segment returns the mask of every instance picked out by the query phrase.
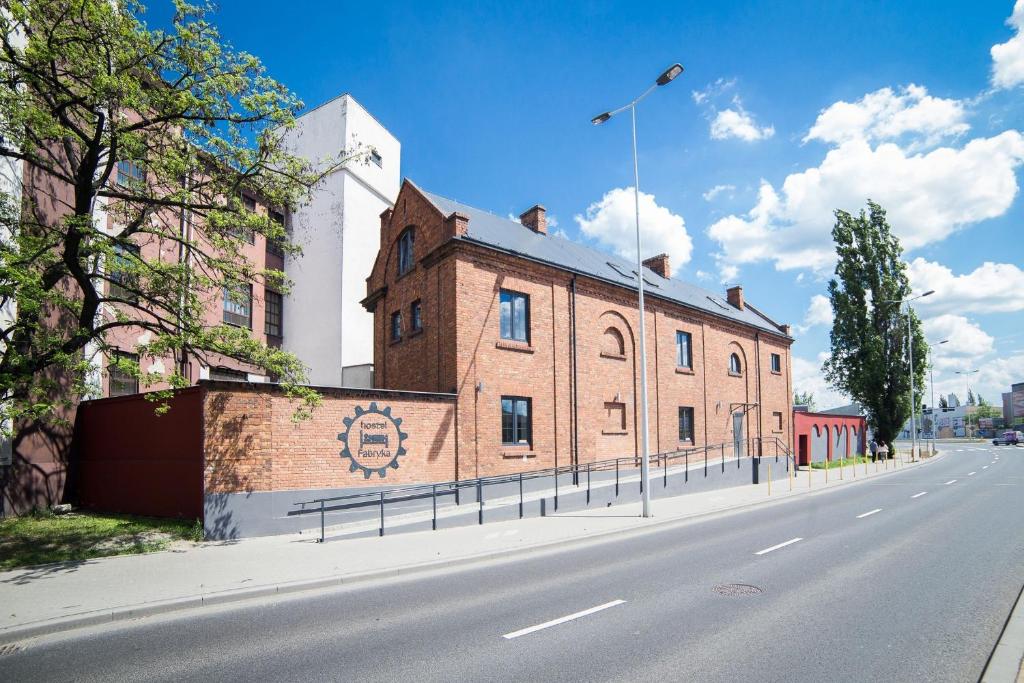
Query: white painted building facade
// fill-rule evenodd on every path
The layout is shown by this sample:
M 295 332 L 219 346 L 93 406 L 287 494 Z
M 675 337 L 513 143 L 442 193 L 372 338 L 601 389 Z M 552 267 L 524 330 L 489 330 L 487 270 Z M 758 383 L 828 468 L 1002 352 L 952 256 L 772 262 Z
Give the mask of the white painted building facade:
M 366 296 L 366 283 L 379 247 L 380 214 L 393 204 L 400 188 L 400 142 L 348 93 L 323 104 L 297 118 L 295 127 L 286 134 L 285 143 L 291 152 L 316 163 L 328 163 L 341 157 L 345 151 L 358 149 L 366 154 L 329 174 L 316 189 L 311 201 L 291 214 L 292 239 L 302 248 L 303 254 L 285 258 L 285 272 L 294 284 L 284 303 L 283 346 L 308 366 L 310 383 L 325 386 L 372 386 L 373 316 L 358 303 Z

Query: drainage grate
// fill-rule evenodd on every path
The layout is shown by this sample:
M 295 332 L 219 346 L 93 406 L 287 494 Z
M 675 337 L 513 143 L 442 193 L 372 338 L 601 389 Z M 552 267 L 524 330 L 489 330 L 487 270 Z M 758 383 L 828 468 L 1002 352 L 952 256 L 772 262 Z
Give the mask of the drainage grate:
M 745 596 L 758 595 L 764 593 L 764 589 L 760 587 L 748 584 L 735 583 L 731 584 L 719 584 L 714 586 L 712 590 L 717 593 L 724 596 Z
M 16 643 L 11 643 L 7 644 L 0 644 L 0 657 L 14 654 L 22 651 L 23 650 L 22 646 Z

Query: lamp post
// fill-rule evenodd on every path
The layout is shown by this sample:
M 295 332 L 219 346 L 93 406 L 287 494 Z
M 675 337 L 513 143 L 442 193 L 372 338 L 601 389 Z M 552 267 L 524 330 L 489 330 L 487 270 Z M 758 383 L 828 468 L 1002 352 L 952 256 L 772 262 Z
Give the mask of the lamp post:
M 935 412 L 936 408 L 934 396 L 933 365 L 930 359 L 929 364 L 929 378 L 931 399 L 932 423 L 931 436 L 932 434 L 932 453 L 935 454 L 935 443 L 936 421 Z M 942 345 L 948 343 L 948 339 L 938 341 L 935 345 Z
M 656 88 L 668 84 L 683 72 L 683 67 L 677 62 L 664 71 L 643 93 L 626 105 L 603 113 L 591 119 L 591 123 L 599 125 L 607 121 L 617 114 L 629 109 L 631 114 L 632 128 L 632 143 L 634 174 L 634 192 L 637 252 L 637 269 L 641 380 L 641 416 L 642 420 L 641 443 L 642 452 L 641 457 L 642 512 L 644 518 L 651 516 L 649 471 L 647 364 L 645 342 L 644 291 L 640 222 L 639 217 L 639 183 L 636 135 L 636 105 Z
M 884 300 L 880 303 L 896 303 L 900 305 L 907 303 L 907 341 L 909 361 L 910 389 L 911 411 L 911 435 L 912 439 L 911 458 L 911 462 L 914 461 L 917 448 L 916 419 L 913 361 L 913 344 L 911 320 L 911 311 L 910 302 L 934 294 L 934 289 L 914 297 L 898 300 Z
M 974 370 L 962 371 L 957 371 L 956 374 L 965 375 L 967 384 L 966 383 L 967 393 L 965 396 L 964 405 L 965 438 L 969 438 L 968 430 L 969 422 L 969 415 L 967 409 L 968 406 L 967 401 L 967 397 L 970 393 L 970 376 L 979 372 L 979 369 L 972 369 Z

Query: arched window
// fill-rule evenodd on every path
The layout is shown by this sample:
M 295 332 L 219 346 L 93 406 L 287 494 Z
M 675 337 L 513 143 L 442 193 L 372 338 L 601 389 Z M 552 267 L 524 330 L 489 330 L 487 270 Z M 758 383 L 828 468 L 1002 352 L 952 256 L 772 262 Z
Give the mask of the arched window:
M 729 370 L 731 374 L 741 374 L 742 370 L 741 362 L 738 354 L 734 353 L 730 355 L 729 364 Z
M 410 227 L 405 229 L 398 239 L 398 275 L 400 276 L 408 272 L 413 268 L 414 229 Z
M 602 355 L 623 356 L 625 355 L 624 339 L 621 333 L 614 327 L 610 327 L 605 330 L 602 341 Z

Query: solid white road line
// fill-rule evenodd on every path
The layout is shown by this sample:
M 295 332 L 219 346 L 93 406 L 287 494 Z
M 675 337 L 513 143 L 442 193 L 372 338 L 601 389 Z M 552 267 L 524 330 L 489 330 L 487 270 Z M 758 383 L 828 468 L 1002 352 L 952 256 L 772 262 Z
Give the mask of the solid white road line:
M 755 553 L 755 555 L 763 555 L 798 542 L 804 539 L 797 537 L 790 540 L 762 550 Z
M 946 481 L 944 485 L 950 485 L 956 482 L 958 480 L 954 479 L 952 480 Z
M 625 603 L 625 600 L 619 599 L 585 610 L 520 630 L 505 634 L 502 637 L 509 640 L 541 630 L 577 619 Z
M 924 491 L 911 496 L 912 500 L 922 496 L 927 495 L 928 491 Z
M 864 518 L 875 514 L 883 510 L 880 508 L 878 508 L 862 514 L 857 516 L 858 519 Z

